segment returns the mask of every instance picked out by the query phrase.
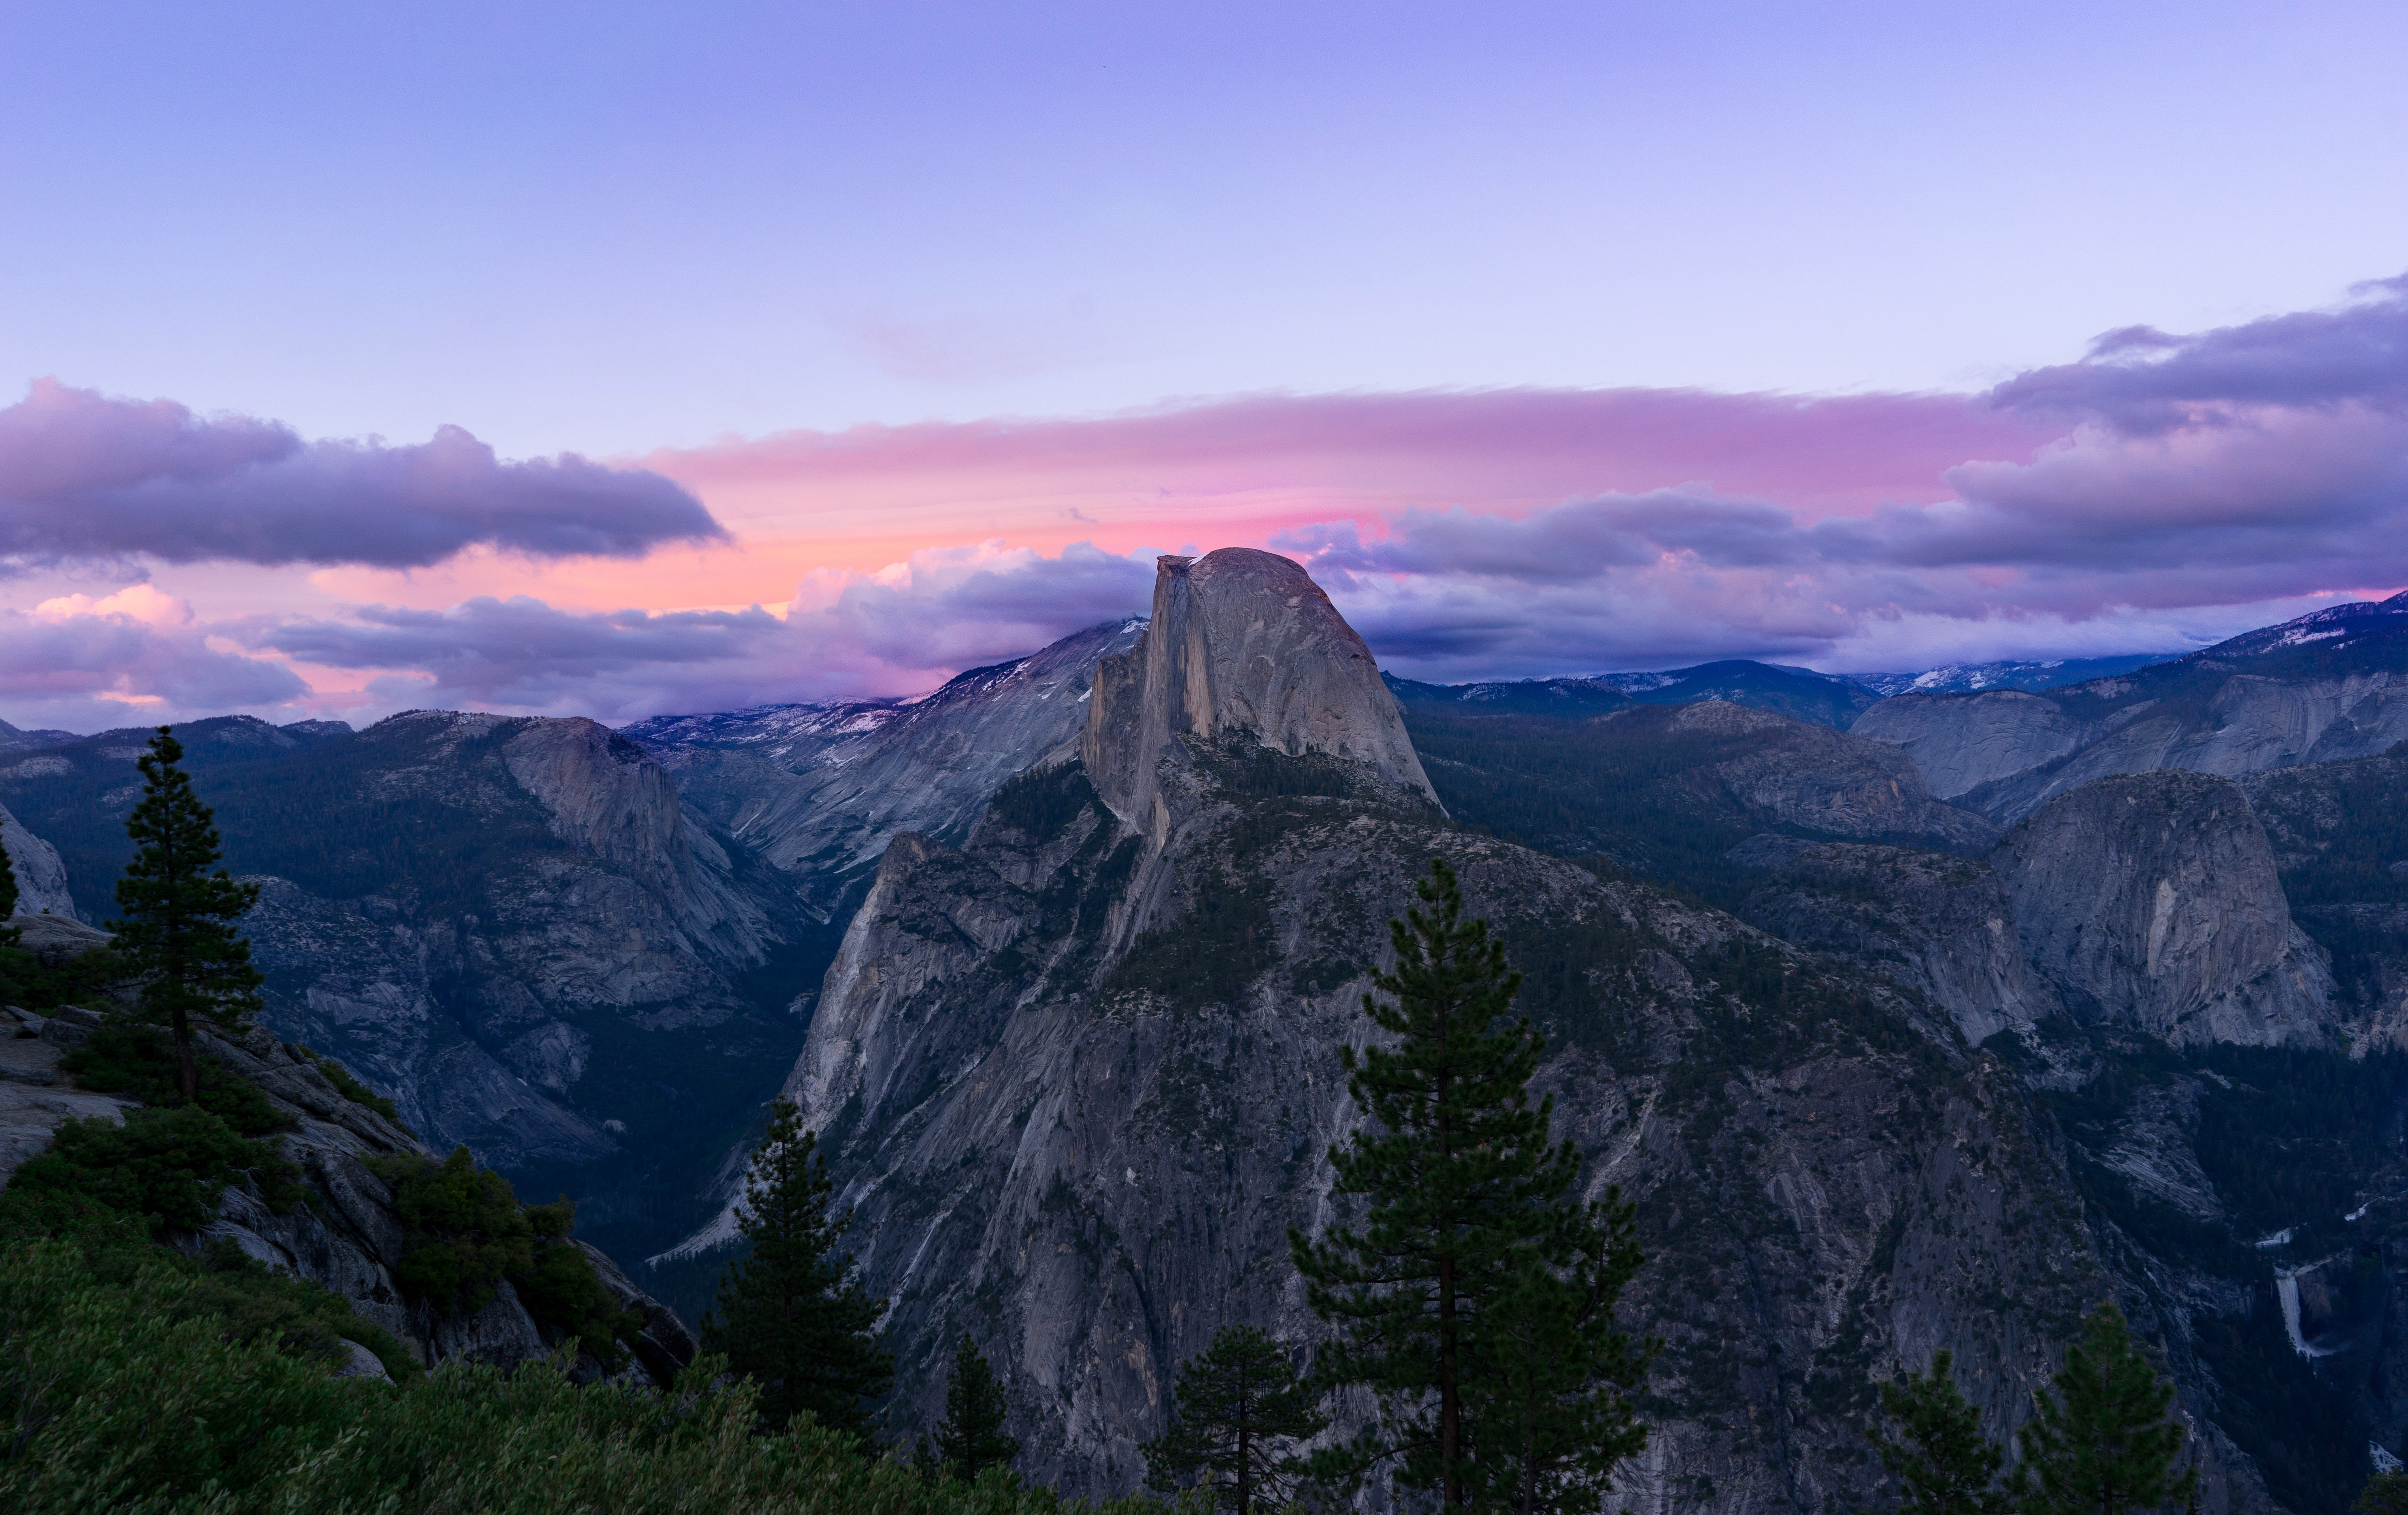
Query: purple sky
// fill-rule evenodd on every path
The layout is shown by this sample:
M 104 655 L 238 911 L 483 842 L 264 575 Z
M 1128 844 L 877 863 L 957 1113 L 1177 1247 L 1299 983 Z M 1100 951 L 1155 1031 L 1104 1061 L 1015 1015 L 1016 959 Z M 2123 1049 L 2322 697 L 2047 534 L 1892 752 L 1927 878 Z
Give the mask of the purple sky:
M 1582 5 L 136 7 L 0 9 L 0 720 L 82 728 L 227 708 L 352 718 L 429 702 L 623 717 L 689 705 L 906 690 L 1141 599 L 1146 550 L 1267 543 L 1306 560 L 1393 665 L 1431 678 L 1532 674 L 1756 654 L 1838 667 L 2180 646 L 2344 595 L 2399 588 L 2408 447 L 2401 274 L 2408 265 L 2408 11 L 2395 6 Z

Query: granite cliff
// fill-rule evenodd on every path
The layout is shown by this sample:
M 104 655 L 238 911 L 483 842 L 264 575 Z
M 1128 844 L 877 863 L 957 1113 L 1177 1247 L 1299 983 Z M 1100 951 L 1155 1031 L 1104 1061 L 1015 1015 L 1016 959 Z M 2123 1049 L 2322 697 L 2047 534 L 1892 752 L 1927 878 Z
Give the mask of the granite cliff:
M 1857 1428 L 1875 1375 L 1954 1349 L 1994 1431 L 2010 1430 L 2082 1308 L 2113 1293 L 2181 1344 L 2193 1303 L 2139 1288 L 2072 1174 L 2032 1068 L 2074 1066 L 2032 1027 L 2057 1009 L 2057 989 L 2023 951 L 2002 876 L 1976 857 L 1793 836 L 1734 865 L 1758 883 L 1757 915 L 1811 938 L 1815 892 L 1868 895 L 1864 929 L 1815 954 L 1713 908 L 1451 823 L 1349 653 L 1357 643 L 1306 623 L 1268 663 L 1283 679 L 1235 700 L 1284 610 L 1313 606 L 1285 577 L 1223 555 L 1165 564 L 1146 643 L 1102 667 L 1080 755 L 1007 783 L 959 843 L 898 835 L 829 970 L 809 1038 L 786 1085 L 831 1154 L 871 1288 L 894 1299 L 903 1424 L 932 1418 L 950 1345 L 968 1329 L 1014 1388 L 1029 1470 L 1096 1493 L 1133 1484 L 1176 1365 L 1233 1320 L 1311 1340 L 1317 1329 L 1286 1266 L 1284 1230 L 1330 1221 L 1328 1145 L 1354 1123 L 1334 1049 L 1364 1034 L 1357 1003 L 1413 873 L 1446 854 L 1529 977 L 1523 1000 L 1555 1048 L 1541 1077 L 1587 1158 L 1585 1183 L 1637 1194 L 1650 1259 L 1629 1308 L 1669 1344 L 1649 1400 L 1659 1434 L 1623 1487 L 1634 1509 L 1832 1508 L 1873 1494 Z M 1701 705 L 1647 716 L 1737 746 L 1689 767 L 1719 826 L 1787 812 L 1878 833 L 1913 812 L 1968 852 L 1987 852 L 1996 831 L 1932 799 L 1893 753 L 1827 732 L 1784 781 L 1744 749 L 1793 739 L 1795 722 Z M 2268 1495 L 2253 1463 L 2207 1422 L 2208 1508 L 2259 1508 Z M 2193 1355 L 2182 1359 L 2186 1398 L 2204 1415 L 2220 1380 Z M 2003 1027 L 2028 1039 L 1971 1043 Z

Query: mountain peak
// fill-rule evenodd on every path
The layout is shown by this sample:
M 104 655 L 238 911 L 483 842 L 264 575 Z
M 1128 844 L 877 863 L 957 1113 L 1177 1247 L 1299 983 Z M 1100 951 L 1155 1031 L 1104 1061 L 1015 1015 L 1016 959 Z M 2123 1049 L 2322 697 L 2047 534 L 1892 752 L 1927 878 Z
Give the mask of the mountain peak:
M 1136 649 L 1100 663 L 1081 751 L 1090 779 L 1109 806 L 1124 819 L 1150 828 L 1156 797 L 1155 764 L 1180 739 L 1244 732 L 1266 747 L 1295 757 L 1315 752 L 1359 765 L 1380 780 L 1436 802 L 1396 706 L 1369 648 L 1302 567 L 1279 554 L 1233 547 L 1196 557 L 1160 556 L 1150 623 Z

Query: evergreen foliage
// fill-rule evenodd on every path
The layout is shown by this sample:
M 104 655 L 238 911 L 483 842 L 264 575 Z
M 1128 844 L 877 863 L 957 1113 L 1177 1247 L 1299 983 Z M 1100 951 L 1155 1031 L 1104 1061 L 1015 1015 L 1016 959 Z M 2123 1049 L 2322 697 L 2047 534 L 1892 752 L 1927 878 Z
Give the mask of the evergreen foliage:
M 1551 1096 L 1532 1106 L 1526 1087 L 1540 1064 L 1543 1038 L 1526 1019 L 1495 1031 L 1520 985 L 1484 920 L 1464 921 L 1458 881 L 1441 858 L 1416 888 L 1422 905 L 1390 924 L 1396 966 L 1374 975 L 1365 1011 L 1396 1045 L 1341 1050 L 1350 1089 L 1370 1124 L 1331 1153 L 1339 1193 L 1369 1202 L 1360 1225 L 1334 1228 L 1318 1243 L 1292 1231 L 1291 1247 L 1312 1305 L 1336 1330 L 1318 1365 L 1325 1383 L 1369 1389 L 1379 1412 L 1356 1441 L 1315 1460 L 1318 1473 L 1347 1477 L 1388 1462 L 1403 1487 L 1436 1490 L 1444 1506 L 1579 1510 L 1595 1508 L 1609 1468 L 1643 1436 L 1620 1390 L 1637 1382 L 1645 1355 L 1614 1332 L 1612 1308 L 1639 1259 L 1618 1192 L 1599 1206 L 1567 1203 L 1581 1164 L 1571 1142 L 1550 1143 Z
M 1230 1325 L 1218 1332 L 1207 1351 L 1182 1365 L 1177 1377 L 1168 1428 L 1140 1449 L 1147 1462 L 1146 1486 L 1168 1494 L 1198 1486 L 1210 1491 L 1217 1508 L 1238 1515 L 1283 1506 L 1294 1497 L 1305 1466 L 1296 1446 L 1320 1434 L 1328 1422 L 1316 1408 L 1317 1392 L 1298 1379 L 1284 1345 L 1257 1327 Z
M 1646 1434 L 1628 1394 L 1641 1386 L 1650 1351 L 1613 1327 L 1611 1311 L 1642 1259 L 1635 1236 L 1635 1208 L 1618 1196 L 1587 1211 L 1565 1210 L 1561 1236 L 1516 1249 L 1507 1280 L 1474 1333 L 1465 1395 L 1474 1451 L 1472 1504 L 1524 1515 L 1590 1515 L 1601 1508 L 1614 1465 L 1642 1450 Z
M 2376 1472 L 2365 1483 L 2350 1507 L 2350 1515 L 2408 1515 L 2408 1472 Z
M 2171 1415 L 2175 1392 L 2139 1351 L 2118 1308 L 2104 1302 L 2086 1319 L 2082 1338 L 2069 1347 L 2064 1366 L 2035 1396 L 2035 1413 L 2018 1434 L 2023 1459 L 2017 1469 L 2016 1494 L 2025 1515 L 2126 1515 L 2188 1501 L 2197 1489 L 2196 1463 L 2178 1475 L 2172 1470 L 2186 1437 L 2186 1424 Z
M 1945 1350 L 1936 1352 L 1927 1372 L 1910 1373 L 1881 1386 L 1881 1407 L 1891 1429 L 1876 1428 L 1869 1435 L 1884 1468 L 1901 1487 L 1905 1515 L 2012 1515 L 2014 1500 L 1998 1479 L 2005 1461 L 2005 1450 L 1982 1433 L 1977 1413 L 1957 1388 L 1952 1371 L 1952 1353 Z
M 380 1159 L 373 1166 L 393 1185 L 394 1208 L 404 1222 L 406 1249 L 394 1276 L 408 1296 L 433 1301 L 448 1312 L 471 1313 L 491 1304 L 505 1279 L 532 1317 L 559 1334 L 577 1336 L 582 1348 L 613 1371 L 626 1364 L 626 1347 L 643 1329 L 639 1313 L 619 1308 L 588 1256 L 569 1239 L 575 1209 L 566 1198 L 547 1206 L 523 1207 L 505 1177 L 478 1167 L 465 1144 L 439 1164 L 413 1155 Z
M 1136 1500 L 1082 1508 L 992 1477 L 974 1486 L 926 1483 L 894 1463 L 866 1456 L 846 1437 L 806 1422 L 760 1436 L 755 1387 L 706 1357 L 666 1394 L 574 1382 L 557 1365 L 529 1364 L 511 1371 L 456 1363 L 398 1385 L 332 1378 L 321 1354 L 290 1349 L 274 1332 L 237 1335 L 205 1299 L 211 1281 L 159 1248 L 96 1265 L 70 1242 L 0 1243 L 0 1507 L 16 1515 L 107 1515 L 110 1512 L 276 1510 L 280 1515 L 445 1515 L 490 1509 L 522 1515 L 668 1515 L 727 1510 L 795 1515 L 1146 1515 L 1157 1508 Z
M 318 1054 L 306 1046 L 299 1050 L 310 1057 L 318 1069 L 345 1099 L 373 1110 L 390 1121 L 398 1121 L 398 1108 L 391 1098 L 379 1094 L 361 1081 L 340 1061 Z
M 189 1103 L 198 1095 L 191 1027 L 196 1019 L 234 1030 L 259 1009 L 261 975 L 251 966 L 250 946 L 236 925 L 256 900 L 259 886 L 236 882 L 223 869 L 206 871 L 222 856 L 210 808 L 201 804 L 179 764 L 183 751 L 167 726 L 161 726 L 138 764 L 145 788 L 126 824 L 138 851 L 116 887 L 121 916 L 115 941 L 141 978 L 140 1005 L 146 1017 L 173 1028 L 181 1097 Z
M 124 1094 L 154 1107 L 179 1102 L 180 1070 L 173 1044 L 162 1029 L 112 1018 L 94 1030 L 85 1043 L 67 1053 L 61 1064 L 81 1089 Z M 194 1061 L 196 1097 L 191 1101 L 245 1136 L 258 1136 L 292 1129 L 296 1122 L 280 1110 L 251 1082 L 229 1072 L 219 1058 L 201 1054 Z
M 20 895 L 20 890 L 14 872 L 12 860 L 4 846 L 0 846 L 0 944 L 12 945 L 16 938 L 15 929 L 6 927 L 5 923 L 13 913 Z
M 255 1181 L 273 1208 L 285 1210 L 299 1198 L 295 1169 L 267 1143 L 247 1139 L 205 1108 L 184 1107 L 130 1109 L 122 1126 L 104 1116 L 67 1121 L 57 1129 L 49 1149 L 25 1161 L 11 1179 L 9 1194 L 69 1196 L 128 1216 L 139 1216 L 147 1230 L 200 1231 L 215 1218 L 224 1186 L 247 1179 Z
M 702 1322 L 702 1345 L 761 1385 L 758 1404 L 764 1429 L 775 1432 L 799 1412 L 809 1410 L 820 1424 L 867 1441 L 874 1428 L 867 1403 L 883 1394 L 893 1379 L 892 1360 L 876 1335 L 888 1306 L 867 1294 L 852 1274 L 851 1259 L 834 1251 L 852 1217 L 829 1214 L 835 1189 L 816 1153 L 816 1134 L 803 1129 L 794 1102 L 780 1099 L 752 1165 L 736 1222 L 750 1256 L 730 1265 L 717 1291 L 718 1308 Z
M 1005 1391 L 967 1331 L 957 1347 L 943 1415 L 933 1446 L 923 1437 L 917 1459 L 924 1472 L 974 1484 L 988 1468 L 1008 1469 L 1020 1451 L 1020 1442 L 1004 1432 L 1009 1408 Z

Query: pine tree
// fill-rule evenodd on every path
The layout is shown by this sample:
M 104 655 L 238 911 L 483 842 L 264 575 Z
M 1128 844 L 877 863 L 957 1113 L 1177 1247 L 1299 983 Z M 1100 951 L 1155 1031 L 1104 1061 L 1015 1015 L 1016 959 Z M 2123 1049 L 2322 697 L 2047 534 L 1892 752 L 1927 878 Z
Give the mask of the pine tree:
M 1552 1260 L 1546 1249 L 1526 1246 L 1518 1251 L 1509 1284 L 1487 1308 L 1473 1336 L 1473 1369 L 1465 1383 L 1474 1505 L 1527 1515 L 1591 1515 L 1602 1507 L 1613 1466 L 1643 1449 L 1646 1433 L 1627 1393 L 1640 1386 L 1651 1350 L 1616 1328 L 1612 1312 L 1642 1258 L 1635 1238 L 1635 1208 L 1614 1193 L 1606 1203 L 1562 1212 L 1564 1234 Z
M 1171 1423 L 1159 1437 L 1143 1445 L 1147 1486 L 1166 1494 L 1199 1484 L 1211 1490 L 1217 1505 L 1234 1515 L 1251 1515 L 1257 1506 L 1274 1508 L 1293 1497 L 1302 1465 L 1295 1445 L 1317 1435 L 1328 1422 L 1315 1408 L 1316 1393 L 1299 1380 L 1285 1347 L 1260 1328 L 1234 1325 L 1221 1330 L 1207 1350 L 1180 1367 L 1174 1389 Z
M 803 1129 L 794 1102 L 780 1099 L 747 1178 L 745 1196 L 736 1211 L 738 1233 L 750 1246 L 750 1256 L 729 1265 L 717 1290 L 717 1310 L 703 1322 L 702 1349 L 727 1358 L 731 1370 L 752 1377 L 761 1385 L 760 1416 L 765 1431 L 780 1431 L 795 1414 L 808 1408 L 821 1424 L 868 1440 L 873 1428 L 867 1403 L 883 1394 L 893 1379 L 892 1361 L 875 1334 L 888 1305 L 868 1295 L 852 1276 L 850 1257 L 833 1255 L 852 1214 L 829 1215 L 835 1189 L 816 1153 L 816 1134 Z
M 0 943 L 14 942 L 16 930 L 7 925 L 14 911 L 20 893 L 19 886 L 13 869 L 13 863 L 4 845 L 0 847 Z
M 2369 1479 L 2350 1507 L 2350 1515 L 2408 1515 L 2408 1472 L 2393 1471 L 2378 1471 Z
M 1323 1476 L 1356 1475 L 1391 1459 L 1403 1487 L 1436 1489 L 1446 1507 L 1536 1500 L 1530 1508 L 1578 1508 L 1624 1451 L 1638 1432 L 1612 1386 L 1641 1367 L 1612 1327 L 1612 1299 L 1637 1262 L 1616 1194 L 1598 1209 L 1564 1204 L 1581 1165 L 1571 1142 L 1549 1143 L 1552 1096 L 1532 1107 L 1526 1088 L 1541 1059 L 1542 1037 L 1526 1019 L 1494 1031 L 1521 984 L 1483 920 L 1464 921 L 1457 879 L 1441 858 L 1416 886 L 1421 906 L 1391 924 L 1395 968 L 1376 975 L 1364 1010 L 1396 1045 L 1341 1051 L 1350 1089 L 1370 1123 L 1332 1153 L 1337 1193 L 1369 1201 L 1363 1222 L 1312 1242 L 1292 1231 L 1292 1250 L 1312 1308 L 1336 1328 L 1317 1365 L 1324 1382 L 1369 1388 L 1379 1416 L 1354 1444 L 1316 1460 Z M 1516 1355 L 1535 1334 L 1575 1331 L 1543 1364 Z M 1606 1436 L 1594 1458 L 1570 1444 L 1591 1427 Z
M 938 1427 L 933 1451 L 924 1437 L 918 1460 L 925 1475 L 939 1473 L 972 1483 L 989 1467 L 1008 1467 L 1019 1453 L 1020 1442 L 1004 1432 L 1009 1406 L 1003 1387 L 967 1331 L 957 1348 L 947 1394 L 944 1418 Z
M 1982 1433 L 1977 1411 L 1961 1394 L 1953 1378 L 1951 1351 L 1937 1351 L 1928 1371 L 1881 1384 L 1881 1407 L 1896 1435 L 1877 1428 L 1869 1435 L 1884 1467 L 1903 1488 L 1902 1508 L 1910 1515 L 2010 1515 L 2015 1501 L 1998 1483 L 2006 1451 Z
M 262 977 L 251 965 L 250 946 L 236 925 L 257 899 L 258 885 L 235 882 L 223 869 L 206 871 L 222 857 L 211 809 L 200 803 L 179 765 L 183 751 L 167 726 L 161 726 L 137 764 L 145 780 L 142 795 L 128 820 L 127 832 L 139 850 L 115 889 L 121 914 L 114 943 L 139 975 L 141 1013 L 172 1027 L 181 1097 L 189 1104 L 198 1096 L 191 1028 L 196 1020 L 236 1030 L 259 1009 Z
M 2196 1464 L 2178 1476 L 2172 1470 L 2186 1436 L 2186 1424 L 2170 1414 L 2175 1392 L 2139 1351 L 2118 1308 L 2104 1302 L 2087 1319 L 2082 1339 L 2069 1347 L 2063 1369 L 2035 1397 L 2035 1415 L 2018 1434 L 2024 1459 L 2017 1471 L 2017 1499 L 2026 1515 L 2122 1515 L 2188 1501 L 2197 1489 Z

